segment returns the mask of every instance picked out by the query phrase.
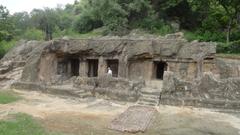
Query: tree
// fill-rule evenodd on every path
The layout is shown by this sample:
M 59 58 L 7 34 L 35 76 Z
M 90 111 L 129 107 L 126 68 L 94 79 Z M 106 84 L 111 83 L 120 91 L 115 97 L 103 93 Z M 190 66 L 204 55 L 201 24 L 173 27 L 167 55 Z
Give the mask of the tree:
M 76 22 L 75 21 L 75 26 L 77 30 L 81 33 L 87 32 L 92 30 L 96 28 L 104 26 L 106 28 L 106 32 L 109 33 L 116 35 L 121 35 L 126 34 L 126 33 L 131 27 L 132 26 L 141 23 L 141 20 L 145 18 L 152 18 L 155 14 L 149 1 L 150 0 L 131 0 L 133 1 L 125 0 L 96 0 L 98 1 L 90 0 L 82 0 L 77 6 L 80 12 L 80 13 Z
M 14 37 L 14 24 L 13 24 L 11 19 L 9 17 L 9 11 L 4 6 L 0 5 L 0 41 L 4 40 L 9 41 Z
M 45 8 L 44 10 L 39 9 L 35 9 L 30 13 L 32 17 L 31 18 L 34 26 L 37 27 L 37 28 L 42 30 L 45 34 L 45 40 L 52 40 L 52 35 L 54 31 L 54 30 L 57 25 L 59 21 L 59 17 L 54 10 L 49 8 Z
M 31 27 L 31 23 L 29 14 L 26 12 L 19 12 L 15 13 L 10 17 L 15 26 L 15 28 L 16 36 L 21 35 L 28 29 Z
M 240 1 L 238 0 L 204 0 L 206 1 L 199 0 L 201 1 L 187 0 L 190 1 L 192 3 L 192 7 L 198 10 L 201 9 L 200 11 L 204 11 L 205 12 L 201 12 L 204 14 L 205 18 L 203 18 L 203 22 L 202 25 L 205 30 L 209 30 L 209 28 L 212 30 L 226 33 L 226 42 L 228 45 L 231 40 L 231 38 L 232 30 L 239 26 L 239 18 L 238 20 L 240 13 Z
M 238 18 L 240 13 L 240 1 L 238 0 L 216 0 L 216 4 L 217 3 L 222 6 L 225 11 L 228 22 L 227 28 L 226 41 L 228 45 L 230 41 L 231 31 L 233 26 L 235 25 L 239 25 L 238 22 L 239 22 Z

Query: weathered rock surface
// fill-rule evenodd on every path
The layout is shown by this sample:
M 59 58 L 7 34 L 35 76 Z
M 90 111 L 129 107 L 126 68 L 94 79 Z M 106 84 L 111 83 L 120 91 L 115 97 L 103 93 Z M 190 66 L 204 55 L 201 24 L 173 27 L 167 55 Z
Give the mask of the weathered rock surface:
M 139 58 L 140 56 L 152 58 L 155 55 L 166 57 L 177 58 L 182 59 L 187 58 L 191 59 L 194 55 L 200 51 L 206 52 L 206 57 L 212 57 L 216 53 L 215 48 L 215 43 L 204 43 L 194 42 L 190 43 L 183 39 L 170 39 L 166 38 L 146 39 L 142 39 L 118 38 L 108 39 L 101 38 L 97 39 L 78 39 L 64 40 L 62 39 L 53 41 L 53 44 L 49 45 L 45 50 L 47 53 L 52 52 L 50 53 L 67 54 L 75 54 L 95 56 L 116 56 L 122 53 L 128 57 L 128 59 L 131 59 L 135 57 Z
M 165 76 L 167 76 L 164 81 L 165 84 L 163 90 L 161 94 L 161 100 L 160 100 L 162 104 L 177 105 L 186 105 L 202 107 L 218 108 L 233 109 L 240 109 L 240 78 L 232 78 L 218 79 L 214 74 L 210 73 L 204 73 L 203 78 L 200 79 L 202 80 L 196 80 L 192 82 L 185 82 L 179 79 L 171 73 L 170 73 Z
M 106 96 L 111 99 L 125 101 L 129 101 L 133 102 L 137 101 L 138 98 L 140 93 L 139 92 L 142 87 L 144 87 L 144 81 L 130 81 L 126 79 L 122 78 L 116 78 L 108 76 L 101 76 L 103 77 L 95 78 L 86 78 L 78 77 L 74 82 L 74 87 L 82 89 L 86 91 L 90 91 L 95 96 L 102 97 L 100 98 L 105 98 Z
M 51 44 L 51 42 L 43 42 L 38 45 L 31 51 L 30 55 L 26 61 L 27 64 L 24 67 L 24 68 L 21 79 L 23 81 L 30 82 L 34 82 L 39 81 L 38 79 L 39 65 L 41 58 L 43 54 L 43 49 L 47 47 L 47 46 Z
M 224 79 L 224 78 L 235 77 L 239 77 L 240 75 L 240 59 L 236 59 L 222 58 L 216 58 L 216 65 L 218 69 L 220 77 Z
M 38 47 L 40 47 L 41 42 L 35 41 L 28 41 L 30 42 L 24 41 L 19 41 L 16 46 L 7 53 L 0 61 L 0 87 L 3 88 L 7 88 L 14 82 L 20 80 L 20 79 L 22 76 L 22 72 L 25 65 L 29 58 L 30 57 L 35 53 L 34 50 L 38 50 Z

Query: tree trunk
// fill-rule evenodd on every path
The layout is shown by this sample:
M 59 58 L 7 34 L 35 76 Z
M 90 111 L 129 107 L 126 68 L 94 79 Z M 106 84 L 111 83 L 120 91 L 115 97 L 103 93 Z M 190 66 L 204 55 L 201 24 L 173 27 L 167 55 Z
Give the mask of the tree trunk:
M 45 41 L 53 40 L 52 39 L 52 32 L 50 28 L 49 29 L 48 24 L 45 31 Z
M 238 11 L 237 13 L 237 26 L 240 31 L 240 13 Z
M 228 45 L 230 41 L 231 31 L 232 21 L 232 17 L 229 21 L 227 29 L 226 42 Z
M 45 29 L 45 41 L 48 41 L 48 24 Z

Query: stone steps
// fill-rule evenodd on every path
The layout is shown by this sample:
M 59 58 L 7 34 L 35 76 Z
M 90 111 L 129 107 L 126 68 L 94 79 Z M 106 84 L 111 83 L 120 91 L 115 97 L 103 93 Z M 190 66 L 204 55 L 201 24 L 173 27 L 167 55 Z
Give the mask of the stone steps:
M 153 99 L 149 99 L 141 98 L 139 101 L 139 103 L 147 103 L 156 104 L 157 105 L 158 104 L 158 100 Z
M 153 95 L 141 94 L 142 97 L 147 100 L 158 100 L 159 99 L 159 95 Z
M 139 105 L 153 106 L 157 106 L 159 104 L 160 94 L 159 90 L 158 89 L 156 90 L 148 89 L 144 88 L 141 92 L 141 95 L 137 103 Z
M 137 105 L 148 106 L 158 106 L 154 103 L 144 102 L 138 102 Z
M 162 83 L 163 82 L 159 81 L 153 80 L 155 81 L 150 81 L 146 82 L 146 87 L 141 90 L 141 95 L 137 103 L 138 105 L 151 106 L 158 106 L 160 101 L 160 96 L 162 87 Z
M 74 92 L 78 97 L 83 98 L 92 97 L 92 96 L 91 92 L 87 92 L 83 90 L 77 90 L 79 91 L 74 91 Z
M 141 94 L 144 95 L 150 95 L 148 96 L 154 95 L 152 96 L 156 95 L 160 95 L 161 92 L 157 90 L 155 91 L 148 91 L 145 90 L 141 91 Z

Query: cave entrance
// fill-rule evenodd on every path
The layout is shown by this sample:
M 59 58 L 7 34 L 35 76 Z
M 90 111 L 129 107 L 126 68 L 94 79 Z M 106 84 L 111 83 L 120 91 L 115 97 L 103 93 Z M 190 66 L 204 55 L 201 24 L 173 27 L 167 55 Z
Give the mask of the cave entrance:
M 71 76 L 79 76 L 79 71 L 80 63 L 79 59 L 70 59 L 71 67 Z
M 167 63 L 166 62 L 158 61 L 156 62 L 154 62 L 154 78 L 159 80 L 163 80 L 164 72 L 165 71 L 167 70 Z
M 107 66 L 108 68 L 109 66 L 112 71 L 112 76 L 114 77 L 118 77 L 118 71 L 119 61 L 117 60 L 107 60 Z
M 88 77 L 97 77 L 98 75 L 98 60 L 96 59 L 89 59 L 88 62 Z

